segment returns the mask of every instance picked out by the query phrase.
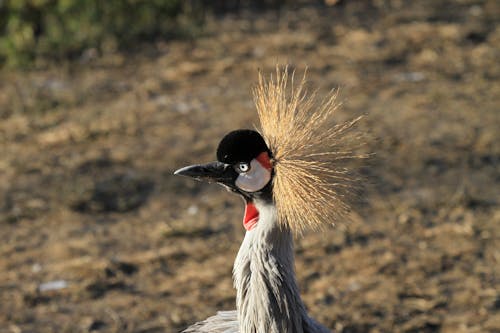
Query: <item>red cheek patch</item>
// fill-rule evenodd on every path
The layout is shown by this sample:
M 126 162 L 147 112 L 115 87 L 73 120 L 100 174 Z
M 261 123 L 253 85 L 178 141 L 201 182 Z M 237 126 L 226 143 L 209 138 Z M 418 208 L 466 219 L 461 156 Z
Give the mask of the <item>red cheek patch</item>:
M 254 204 L 250 203 L 247 203 L 245 209 L 245 217 L 244 215 L 243 225 L 247 231 L 249 231 L 253 229 L 256 225 L 259 219 L 259 213 L 257 209 Z
M 269 156 L 267 152 L 263 152 L 259 154 L 256 159 L 262 166 L 268 170 L 271 170 L 272 168 L 272 164 L 270 160 Z

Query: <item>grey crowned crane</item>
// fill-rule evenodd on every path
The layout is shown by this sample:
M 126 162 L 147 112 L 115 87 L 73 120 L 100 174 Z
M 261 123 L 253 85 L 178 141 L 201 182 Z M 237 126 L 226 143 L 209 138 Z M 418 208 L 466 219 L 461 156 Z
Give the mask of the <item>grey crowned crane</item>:
M 287 68 L 277 67 L 275 77 L 268 80 L 259 74 L 259 83 L 254 89 L 254 97 L 260 120 L 260 131 L 245 129 L 230 132 L 221 141 L 217 150 L 217 162 L 188 166 L 177 170 L 175 174 L 219 184 L 242 197 L 245 203 L 244 225 L 246 233 L 233 267 L 234 285 L 237 293 L 236 310 L 221 312 L 189 327 L 183 332 L 252 333 L 319 333 L 330 331 L 309 317 L 300 295 L 294 268 L 293 238 L 304 230 L 334 223 L 345 216 L 349 209 L 349 199 L 355 187 L 356 177 L 352 177 L 344 162 L 366 156 L 355 152 L 356 145 L 360 142 L 352 130 L 360 118 L 338 124 L 332 123 L 332 116 L 338 105 L 335 91 L 320 103 L 316 103 L 315 95 L 308 96 L 304 90 L 305 74 L 298 85 L 294 87 L 294 74 L 289 77 Z

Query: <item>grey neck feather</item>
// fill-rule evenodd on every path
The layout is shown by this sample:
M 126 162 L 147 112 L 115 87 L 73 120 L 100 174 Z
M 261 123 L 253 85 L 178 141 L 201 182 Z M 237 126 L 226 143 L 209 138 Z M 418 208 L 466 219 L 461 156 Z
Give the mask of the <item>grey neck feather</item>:
M 237 293 L 237 303 L 238 319 L 241 333 L 256 333 L 261 332 L 278 333 L 329 332 L 309 318 L 300 296 L 295 277 L 293 247 L 293 236 L 290 230 L 284 226 L 278 225 L 275 205 L 255 202 L 260 214 L 257 226 L 252 231 L 247 231 L 243 242 L 238 253 L 233 270 L 234 283 Z

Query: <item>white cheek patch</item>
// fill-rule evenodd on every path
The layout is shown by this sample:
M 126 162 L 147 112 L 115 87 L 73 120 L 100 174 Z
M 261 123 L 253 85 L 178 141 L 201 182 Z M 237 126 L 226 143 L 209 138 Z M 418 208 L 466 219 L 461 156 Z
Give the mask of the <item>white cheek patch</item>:
M 255 192 L 265 187 L 271 178 L 271 171 L 262 166 L 255 158 L 250 163 L 251 168 L 248 172 L 239 174 L 235 182 L 236 186 L 243 190 L 247 192 Z

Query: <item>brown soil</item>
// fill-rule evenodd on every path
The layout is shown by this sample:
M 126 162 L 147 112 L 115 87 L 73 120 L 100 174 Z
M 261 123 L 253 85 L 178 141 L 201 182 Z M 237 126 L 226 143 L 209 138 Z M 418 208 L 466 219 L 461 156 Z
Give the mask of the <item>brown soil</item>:
M 218 140 L 232 128 L 251 127 L 257 120 L 250 93 L 259 69 L 272 72 L 275 63 L 288 63 L 299 70 L 309 67 L 309 82 L 324 91 L 340 86 L 343 109 L 337 114 L 340 120 L 367 113 L 360 129 L 370 133 L 369 147 L 376 155 L 366 171 L 369 186 L 350 223 L 296 239 L 297 272 L 302 294 L 312 316 L 337 332 L 500 332 L 500 2 L 494 0 L 424 1 L 349 1 L 327 8 L 311 6 L 277 12 L 239 14 L 210 22 L 208 35 L 193 41 L 159 44 L 135 55 L 115 54 L 96 60 L 86 54 L 81 64 L 24 73 L 1 73 L 0 87 L 0 332 L 174 332 L 221 309 L 235 308 L 230 267 L 243 236 L 241 200 L 217 187 L 172 176 L 173 170 L 186 164 L 212 160 Z M 61 280 L 52 290 L 46 283 Z

